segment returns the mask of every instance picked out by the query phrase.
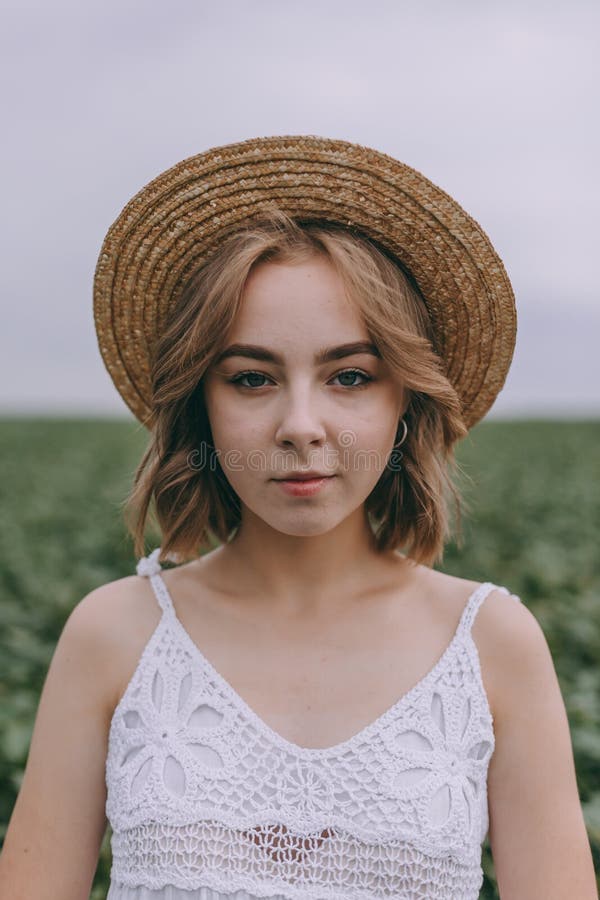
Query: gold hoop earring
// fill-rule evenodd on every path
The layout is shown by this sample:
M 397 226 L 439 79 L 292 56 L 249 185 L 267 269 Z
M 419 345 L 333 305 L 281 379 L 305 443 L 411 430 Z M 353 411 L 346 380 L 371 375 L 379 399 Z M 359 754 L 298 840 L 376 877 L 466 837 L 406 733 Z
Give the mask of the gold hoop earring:
M 405 418 L 401 418 L 401 422 L 403 426 L 404 430 L 403 436 L 402 437 L 400 441 L 396 443 L 392 449 L 394 450 L 402 444 L 405 440 L 406 439 L 408 430 L 407 425 L 404 419 Z
M 403 436 L 399 441 L 395 443 L 391 450 L 387 465 L 390 470 L 396 473 L 402 468 L 401 461 L 404 455 L 402 451 L 398 449 L 405 440 L 407 436 L 408 429 L 404 417 L 401 420 L 404 430 Z

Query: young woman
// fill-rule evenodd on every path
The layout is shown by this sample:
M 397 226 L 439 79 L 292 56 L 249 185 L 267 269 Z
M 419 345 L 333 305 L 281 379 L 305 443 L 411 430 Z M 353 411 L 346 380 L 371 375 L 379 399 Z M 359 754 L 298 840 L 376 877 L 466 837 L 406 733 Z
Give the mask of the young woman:
M 501 900 L 591 900 L 598 895 L 577 791 L 568 724 L 549 649 L 536 619 L 508 588 L 436 572 L 450 528 L 450 500 L 460 522 L 460 496 L 452 478 L 454 445 L 490 407 L 506 377 L 515 339 L 514 303 L 507 277 L 485 234 L 456 203 L 416 171 L 370 149 L 318 137 L 256 139 L 201 154 L 160 175 L 129 203 L 107 236 L 96 273 L 95 308 L 100 347 L 115 384 L 151 436 L 126 510 L 138 557 L 137 574 L 100 586 L 78 603 L 63 629 L 42 694 L 23 785 L 8 829 L 0 870 L 1 898 L 83 900 L 88 894 L 107 820 L 112 828 L 111 900 L 213 900 L 221 898 L 475 900 L 482 884 L 481 845 L 489 830 Z M 161 547 L 143 557 L 146 525 L 151 514 L 161 530 Z

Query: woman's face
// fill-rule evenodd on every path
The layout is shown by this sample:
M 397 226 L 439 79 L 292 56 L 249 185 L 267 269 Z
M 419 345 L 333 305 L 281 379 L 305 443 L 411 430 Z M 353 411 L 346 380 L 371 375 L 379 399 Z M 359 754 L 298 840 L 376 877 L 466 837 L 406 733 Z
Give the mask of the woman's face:
M 362 319 L 346 297 L 341 278 L 327 259 L 316 255 L 298 264 L 264 262 L 255 266 L 247 281 L 238 314 L 225 343 L 225 351 L 204 375 L 204 395 L 218 461 L 242 504 L 242 526 L 250 511 L 275 530 L 289 535 L 308 536 L 328 532 L 361 506 L 383 473 L 404 407 L 402 389 L 380 357 L 357 347 L 351 352 L 335 349 L 347 344 L 372 344 Z M 330 475 L 315 492 L 302 495 L 288 492 L 279 480 L 298 471 Z M 253 349 L 236 348 L 232 345 L 253 345 Z

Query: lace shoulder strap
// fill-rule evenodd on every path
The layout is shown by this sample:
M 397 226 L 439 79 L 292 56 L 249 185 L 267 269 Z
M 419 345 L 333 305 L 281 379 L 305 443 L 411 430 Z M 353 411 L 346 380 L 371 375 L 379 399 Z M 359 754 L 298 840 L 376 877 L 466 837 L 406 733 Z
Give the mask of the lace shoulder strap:
M 175 615 L 174 607 L 166 585 L 161 575 L 162 567 L 159 561 L 161 548 L 159 547 L 146 557 L 140 558 L 136 566 L 136 573 L 141 576 L 145 576 L 149 578 L 154 593 L 159 605 L 164 612 L 170 615 Z
M 515 594 L 513 594 L 505 587 L 489 582 L 483 582 L 471 595 L 466 604 L 461 617 L 459 628 L 464 632 L 470 632 L 474 620 L 478 610 L 486 598 L 493 590 L 497 590 L 521 603 L 521 598 Z

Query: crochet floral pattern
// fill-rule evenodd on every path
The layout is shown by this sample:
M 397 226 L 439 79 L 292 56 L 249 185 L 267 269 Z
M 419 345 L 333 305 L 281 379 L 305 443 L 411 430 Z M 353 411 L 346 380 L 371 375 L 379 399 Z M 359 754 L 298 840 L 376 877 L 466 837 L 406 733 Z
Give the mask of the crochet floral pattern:
M 488 830 L 487 771 L 494 747 L 493 725 L 470 627 L 477 610 L 491 589 L 509 592 L 490 583 L 481 584 L 469 598 L 452 641 L 430 671 L 382 715 L 351 738 L 327 749 L 305 748 L 288 741 L 271 729 L 213 667 L 180 623 L 162 577 L 156 551 L 138 565 L 138 574 L 148 575 L 163 614 L 116 709 L 111 722 L 106 770 L 107 790 L 106 812 L 112 828 L 111 900 L 118 898 L 118 887 L 157 889 L 170 885 L 182 890 L 245 891 L 254 897 L 288 900 L 368 900 L 409 897 L 413 900 L 476 900 L 482 882 L 481 845 Z
M 493 736 L 484 736 L 491 726 L 486 716 L 480 717 L 477 701 L 462 689 L 448 689 L 441 692 L 432 691 L 428 717 L 417 718 L 408 731 L 401 724 L 386 735 L 386 746 L 390 753 L 388 790 L 399 797 L 415 796 L 429 787 L 427 803 L 419 810 L 425 814 L 421 825 L 425 828 L 436 828 L 446 823 L 454 807 L 468 835 L 477 819 L 481 782 L 485 777 L 493 746 Z
M 152 774 L 161 778 L 165 789 L 173 796 L 182 798 L 186 790 L 186 755 L 190 755 L 207 767 L 220 767 L 224 762 L 218 752 L 201 741 L 205 729 L 217 728 L 224 716 L 207 703 L 201 703 L 192 709 L 187 702 L 191 691 L 192 681 L 191 673 L 186 674 L 179 684 L 176 706 L 171 701 L 173 696 L 165 697 L 165 682 L 160 670 L 156 669 L 151 681 L 151 705 L 141 704 L 128 710 L 123 717 L 127 735 L 123 743 L 121 768 L 127 767 L 130 771 L 130 794 L 133 799 L 141 793 Z
M 312 766 L 296 761 L 292 766 L 280 773 L 277 780 L 277 797 L 280 804 L 296 809 L 301 816 L 308 818 L 315 818 L 320 814 L 329 812 L 333 809 L 334 799 L 332 787 L 321 773 Z

